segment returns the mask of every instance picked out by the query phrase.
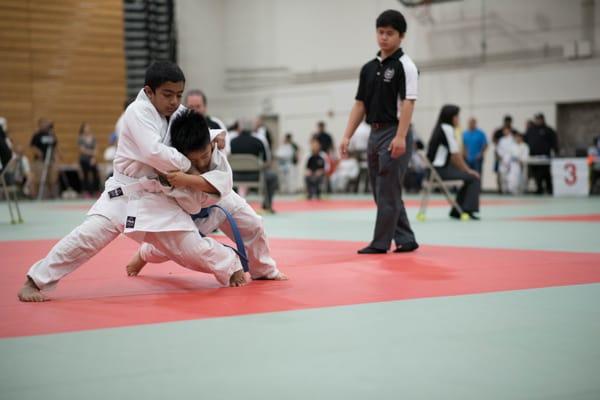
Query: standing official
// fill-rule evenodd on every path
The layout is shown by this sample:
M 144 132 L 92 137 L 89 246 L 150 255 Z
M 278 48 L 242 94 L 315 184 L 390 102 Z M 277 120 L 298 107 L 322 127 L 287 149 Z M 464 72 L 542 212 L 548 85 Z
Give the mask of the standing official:
M 369 175 L 377 208 L 377 216 L 373 240 L 368 246 L 358 251 L 359 254 L 369 254 L 386 253 L 393 239 L 397 245 L 395 252 L 407 252 L 416 250 L 418 246 L 410 226 L 402 198 L 402 185 L 413 148 L 413 138 L 409 128 L 417 95 L 418 82 L 418 70 L 413 62 L 400 47 L 407 28 L 406 20 L 400 12 L 393 10 L 388 10 L 379 15 L 376 21 L 376 35 L 380 51 L 375 58 L 363 66 L 361 70 L 358 90 L 341 145 L 341 154 L 346 155 L 351 137 L 366 114 L 366 122 L 372 126 L 368 146 L 368 163 Z

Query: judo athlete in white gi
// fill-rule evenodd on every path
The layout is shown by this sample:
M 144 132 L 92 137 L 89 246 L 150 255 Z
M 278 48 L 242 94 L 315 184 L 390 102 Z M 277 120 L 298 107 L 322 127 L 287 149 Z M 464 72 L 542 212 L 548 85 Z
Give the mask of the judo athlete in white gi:
M 84 222 L 54 246 L 47 256 L 33 265 L 27 275 L 27 281 L 17 295 L 21 301 L 44 301 L 49 299 L 40 291 L 52 288 L 59 280 L 82 265 L 123 232 L 137 241 L 150 243 L 180 265 L 195 270 L 213 274 L 222 285 L 228 285 L 245 279 L 240 260 L 233 250 L 210 238 L 202 238 L 190 217 L 180 206 L 174 198 L 165 195 L 160 184 L 154 179 L 156 172 L 189 171 L 192 162 L 175 149 L 165 144 L 169 125 L 168 119 L 180 106 L 180 100 L 184 89 L 185 77 L 177 65 L 167 62 L 156 62 L 146 70 L 145 85 L 134 102 L 127 108 L 114 163 L 114 176 L 106 182 L 105 191 L 89 211 Z
M 176 188 L 172 193 L 178 193 L 181 189 L 187 190 L 177 195 L 176 199 L 182 207 L 191 214 L 197 214 L 201 209 L 211 205 L 212 196 L 205 195 L 206 190 L 205 179 L 222 195 L 217 205 L 231 214 L 239 230 L 245 248 L 248 254 L 249 270 L 252 279 L 287 280 L 286 276 L 279 271 L 270 253 L 261 217 L 236 193 L 232 191 L 232 172 L 224 154 L 217 147 L 219 136 L 227 133 L 222 130 L 210 130 L 204 117 L 191 109 L 174 115 L 170 131 L 170 144 L 192 161 L 193 168 L 190 173 L 176 172 L 167 174 L 168 181 Z M 129 276 L 136 276 L 147 262 L 158 263 L 168 261 L 169 257 L 152 243 L 143 243 L 137 253 L 126 268 Z M 219 228 L 231 239 L 235 241 L 234 233 L 223 211 L 219 209 L 211 209 L 207 217 L 195 219 L 195 223 L 199 231 L 204 235 L 209 234 Z M 200 191 L 201 197 L 195 193 L 191 197 L 189 191 Z M 232 282 L 233 286 L 238 282 Z

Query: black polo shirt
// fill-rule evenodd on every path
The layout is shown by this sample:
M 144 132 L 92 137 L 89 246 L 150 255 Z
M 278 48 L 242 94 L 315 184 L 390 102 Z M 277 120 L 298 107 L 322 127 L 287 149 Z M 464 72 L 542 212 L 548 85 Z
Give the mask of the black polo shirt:
M 358 91 L 355 99 L 363 102 L 366 107 L 366 123 L 397 123 L 399 118 L 399 103 L 406 99 L 417 99 L 418 85 L 418 70 L 413 61 L 399 48 L 395 53 L 383 60 L 378 52 L 377 57 L 364 65 L 361 70 Z
M 42 155 L 42 161 L 46 158 L 46 153 L 51 147 L 56 146 L 58 142 L 55 135 L 49 131 L 37 131 L 33 136 L 30 143 L 30 146 L 35 147 L 41 151 Z M 38 159 L 36 154 L 35 159 Z
M 309 171 L 315 172 L 319 170 L 324 170 L 325 168 L 325 160 L 318 154 L 312 154 L 310 158 L 308 159 L 306 167 Z

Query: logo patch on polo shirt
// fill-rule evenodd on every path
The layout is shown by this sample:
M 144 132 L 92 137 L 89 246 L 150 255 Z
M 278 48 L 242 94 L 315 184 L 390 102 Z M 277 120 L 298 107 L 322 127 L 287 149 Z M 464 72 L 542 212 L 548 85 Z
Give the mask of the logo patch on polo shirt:
M 126 223 L 126 227 L 127 229 L 131 229 L 134 228 L 136 217 L 131 216 L 127 216 Z
M 389 68 L 385 70 L 384 75 L 384 81 L 386 82 L 390 82 L 392 78 L 393 78 L 395 74 L 395 70 L 393 68 Z

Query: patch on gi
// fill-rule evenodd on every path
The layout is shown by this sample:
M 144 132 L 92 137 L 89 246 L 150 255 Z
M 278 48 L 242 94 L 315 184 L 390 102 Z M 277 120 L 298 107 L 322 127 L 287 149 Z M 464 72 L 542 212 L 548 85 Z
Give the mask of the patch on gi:
M 395 76 L 395 71 L 393 68 L 389 68 L 385 70 L 384 74 L 384 78 L 386 82 L 392 81 L 390 80 Z
M 127 216 L 126 224 L 126 228 L 128 228 L 129 229 L 134 228 L 136 217 L 131 216 Z
M 121 188 L 119 186 L 119 188 L 109 191 L 108 194 L 110 199 L 121 196 L 123 196 L 123 192 Z

